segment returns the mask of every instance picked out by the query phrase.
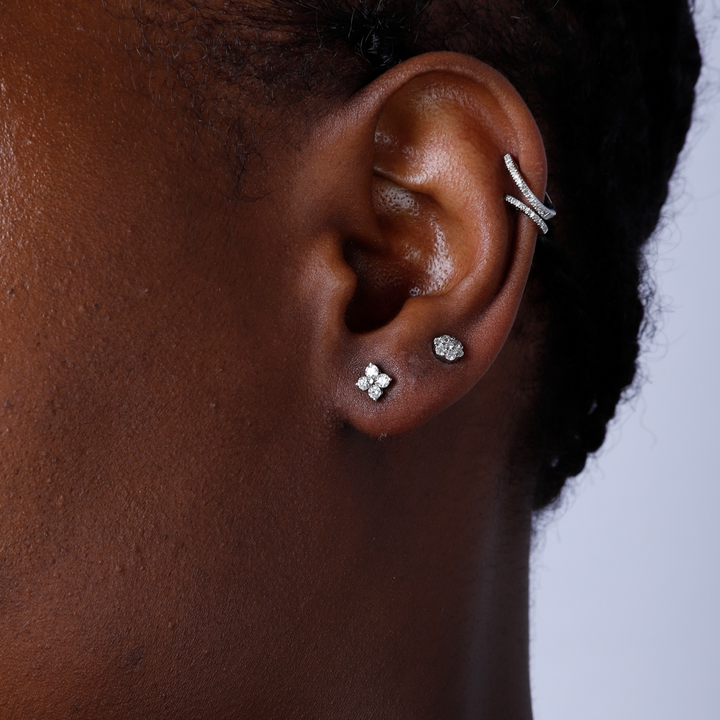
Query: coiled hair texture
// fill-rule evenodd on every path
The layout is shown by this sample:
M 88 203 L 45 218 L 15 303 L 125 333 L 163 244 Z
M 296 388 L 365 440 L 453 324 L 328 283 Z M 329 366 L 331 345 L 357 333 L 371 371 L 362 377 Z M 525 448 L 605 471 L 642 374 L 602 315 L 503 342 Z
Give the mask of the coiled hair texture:
M 649 326 L 646 314 L 651 295 L 646 276 L 644 246 L 658 224 L 670 181 L 691 122 L 695 86 L 700 70 L 700 56 L 690 9 L 685 2 L 657 4 L 643 1 L 595 2 L 570 2 L 585 39 L 584 62 L 564 62 L 561 72 L 541 84 L 548 132 L 552 132 L 551 156 L 558 173 L 551 179 L 568 210 L 565 222 L 556 223 L 553 239 L 539 243 L 534 267 L 549 308 L 547 342 L 532 433 L 540 470 L 533 504 L 540 509 L 556 501 L 565 481 L 583 471 L 588 455 L 600 449 L 619 402 L 636 377 L 642 331 Z

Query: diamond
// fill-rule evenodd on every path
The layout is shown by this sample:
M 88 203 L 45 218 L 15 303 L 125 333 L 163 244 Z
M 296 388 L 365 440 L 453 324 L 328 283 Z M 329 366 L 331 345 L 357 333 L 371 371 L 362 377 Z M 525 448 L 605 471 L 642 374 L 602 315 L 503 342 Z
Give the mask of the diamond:
M 363 391 L 367 391 L 370 386 L 372 382 L 367 376 L 363 376 L 358 379 L 356 384 L 358 388 L 359 388 Z
M 375 364 L 369 363 L 365 370 L 365 374 L 368 378 L 375 379 L 379 374 L 379 369 Z
M 372 385 L 367 392 L 369 396 L 375 401 L 376 401 L 382 396 L 383 392 L 381 388 L 376 385 Z
M 376 378 L 375 383 L 376 385 L 383 389 L 388 387 L 391 381 L 391 377 L 384 373 L 382 373 Z

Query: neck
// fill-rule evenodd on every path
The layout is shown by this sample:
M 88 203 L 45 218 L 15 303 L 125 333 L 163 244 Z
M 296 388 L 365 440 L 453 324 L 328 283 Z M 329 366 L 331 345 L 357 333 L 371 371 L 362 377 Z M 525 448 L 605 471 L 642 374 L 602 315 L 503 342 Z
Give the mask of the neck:
M 170 444 L 157 443 L 152 466 L 137 465 L 148 453 L 116 455 L 111 474 L 83 476 L 87 456 L 66 450 L 68 469 L 54 475 L 52 486 L 22 471 L 6 504 L 15 508 L 24 494 L 35 497 L 47 532 L 33 554 L 18 554 L 2 606 L 13 608 L 0 637 L 12 639 L 5 663 L 0 659 L 0 685 L 16 687 L 21 716 L 65 717 L 65 709 L 81 702 L 100 708 L 107 698 L 149 709 L 143 716 L 222 717 L 237 714 L 254 718 L 314 716 L 318 718 L 365 717 L 519 720 L 530 719 L 527 604 L 531 515 L 525 489 L 505 477 L 497 430 L 444 415 L 407 436 L 377 441 L 347 429 L 321 442 L 275 436 L 278 446 L 267 443 L 267 428 L 251 426 L 241 438 L 237 417 L 199 436 L 200 422 L 182 443 L 204 443 L 202 473 Z M 259 433 L 251 463 L 238 463 L 232 452 L 254 431 Z M 16 547 L 24 548 L 31 538 L 27 523 L 6 530 Z M 143 428 L 143 439 L 164 437 L 163 426 Z M 42 681 L 29 671 L 42 661 Z M 60 631 L 65 643 L 52 643 Z M 34 634 L 19 632 L 30 624 Z
M 335 510 L 343 530 L 332 544 L 339 554 L 348 553 L 341 565 L 353 571 L 328 583 L 353 603 L 341 629 L 348 655 L 331 673 L 343 672 L 359 704 L 349 716 L 368 714 L 368 692 L 379 716 L 402 718 L 476 718 L 517 720 L 531 718 L 528 661 L 528 570 L 531 515 L 525 489 L 507 481 L 500 464 L 495 464 L 498 452 L 478 453 L 478 430 L 464 431 L 444 418 L 406 437 L 376 441 L 354 434 L 346 443 L 345 472 L 334 476 L 347 478 L 337 494 L 344 498 L 344 508 Z M 465 466 L 459 458 L 473 458 Z

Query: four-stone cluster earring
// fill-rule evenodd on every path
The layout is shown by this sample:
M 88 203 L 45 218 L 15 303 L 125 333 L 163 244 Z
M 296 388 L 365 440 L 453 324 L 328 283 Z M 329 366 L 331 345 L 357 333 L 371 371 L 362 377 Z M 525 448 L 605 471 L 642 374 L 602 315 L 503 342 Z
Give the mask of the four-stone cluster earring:
M 392 378 L 387 374 L 380 372 L 379 368 L 373 363 L 369 363 L 365 369 L 364 374 L 355 383 L 358 388 L 367 393 L 372 400 L 377 401 L 383 394 L 384 389 L 386 389 L 392 381 Z
M 530 189 L 514 162 L 510 154 L 506 154 L 503 159 L 508 170 L 513 180 L 526 200 L 529 204 L 529 206 L 509 194 L 504 195 L 504 200 L 518 209 L 533 220 L 538 226 L 543 235 L 548 233 L 548 227 L 545 221 L 551 219 L 556 216 L 556 211 L 552 202 L 546 192 L 545 199 L 548 204 L 548 207 L 538 199 Z

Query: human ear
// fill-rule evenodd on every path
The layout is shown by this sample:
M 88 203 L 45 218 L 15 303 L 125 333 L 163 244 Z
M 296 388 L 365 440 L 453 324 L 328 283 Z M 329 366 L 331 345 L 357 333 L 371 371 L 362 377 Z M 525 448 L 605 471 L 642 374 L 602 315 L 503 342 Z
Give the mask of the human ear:
M 509 152 L 536 196 L 544 197 L 546 162 L 542 139 L 530 111 L 510 83 L 492 68 L 473 58 L 452 53 L 431 53 L 414 58 L 384 74 L 329 118 L 311 140 L 316 161 L 305 179 L 322 198 L 322 212 L 331 231 L 326 270 L 333 275 L 332 291 L 325 296 L 324 372 L 335 377 L 332 401 L 339 416 L 362 432 L 375 436 L 407 432 L 455 402 L 477 383 L 496 359 L 514 323 L 532 261 L 537 226 L 503 201 L 506 193 L 518 194 L 503 159 Z M 376 402 L 355 385 L 370 362 L 393 379 Z M 464 343 L 464 357 L 453 364 L 440 362 L 433 353 L 433 338 L 448 334 Z

